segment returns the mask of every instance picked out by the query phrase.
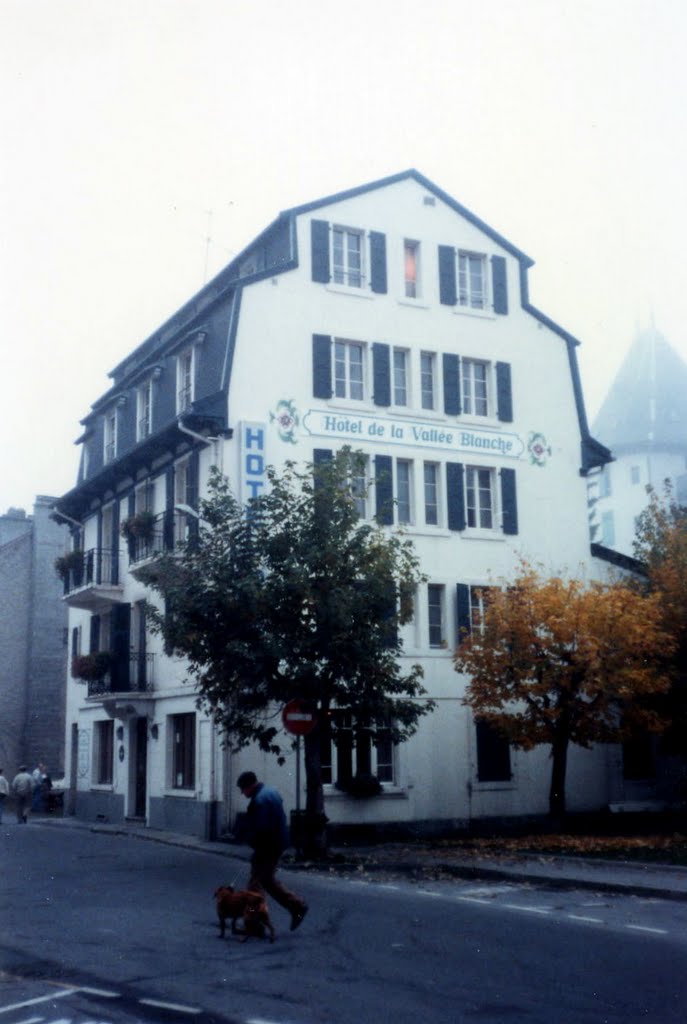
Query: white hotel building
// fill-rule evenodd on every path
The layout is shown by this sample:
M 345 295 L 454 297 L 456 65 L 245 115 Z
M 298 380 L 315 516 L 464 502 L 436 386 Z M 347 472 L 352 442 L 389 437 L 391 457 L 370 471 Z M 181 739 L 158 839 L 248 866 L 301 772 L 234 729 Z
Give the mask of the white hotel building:
M 88 819 L 140 819 L 155 827 L 211 836 L 230 829 L 239 807 L 235 777 L 248 767 L 283 791 L 287 808 L 297 806 L 295 758 L 282 767 L 255 750 L 229 757 L 209 720 L 198 710 L 181 661 L 168 657 L 146 626 L 147 592 L 129 570 L 198 528 L 194 514 L 213 464 L 219 465 L 243 500 L 261 492 L 266 465 L 297 459 L 317 461 L 346 443 L 365 452 L 370 486 L 360 510 L 411 536 L 428 580 L 417 595 L 414 621 L 404 630 L 405 656 L 424 667 L 426 691 L 438 704 L 410 741 L 392 750 L 365 750 L 384 785 L 380 796 L 357 801 L 337 790 L 337 752 L 331 752 L 325 806 L 332 823 L 466 824 L 475 819 L 545 813 L 548 805 L 549 749 L 520 753 L 476 725 L 461 701 L 465 682 L 454 670 L 451 657 L 460 627 L 479 616 L 475 588 L 512 573 L 521 555 L 554 571 L 603 577 L 613 553 L 589 545 L 585 476 L 610 458 L 588 431 L 576 360 L 576 340 L 530 304 L 527 281 L 530 258 L 414 170 L 285 211 L 227 267 L 111 372 L 112 385 L 84 417 L 79 482 L 56 505 L 72 525 L 78 562 L 65 581 L 72 656 L 109 651 L 108 672 L 87 683 L 69 674 L 67 709 L 67 763 L 75 814 Z M 622 759 L 616 746 L 571 751 L 567 798 L 571 810 L 595 809 L 622 798 Z M 153 527 L 142 537 L 122 538 L 121 524 L 142 512 L 153 513 Z

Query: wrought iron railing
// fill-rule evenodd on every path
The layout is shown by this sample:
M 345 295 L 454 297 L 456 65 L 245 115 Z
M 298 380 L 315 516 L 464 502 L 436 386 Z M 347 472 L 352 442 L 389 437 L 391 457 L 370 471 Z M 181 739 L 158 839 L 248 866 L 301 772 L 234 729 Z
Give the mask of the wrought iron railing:
M 87 680 L 88 696 L 103 696 L 114 693 L 138 693 L 151 692 L 155 689 L 154 680 L 154 673 L 155 655 L 148 652 L 131 650 L 127 658 L 115 659 L 110 670 L 102 678 Z
M 86 585 L 116 585 L 119 581 L 119 562 L 118 553 L 109 548 L 94 548 L 82 551 L 80 563 L 70 568 L 64 578 L 64 593 L 68 594 Z

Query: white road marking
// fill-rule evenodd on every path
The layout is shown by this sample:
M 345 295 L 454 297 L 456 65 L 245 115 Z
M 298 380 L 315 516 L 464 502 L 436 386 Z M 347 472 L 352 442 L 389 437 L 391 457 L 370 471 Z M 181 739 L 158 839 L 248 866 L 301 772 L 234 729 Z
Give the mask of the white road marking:
M 661 934 L 663 935 L 668 934 L 667 930 L 663 929 L 656 928 L 638 925 L 629 924 L 624 927 L 633 930 L 655 934 Z
M 602 919 L 589 916 L 577 915 L 570 913 L 567 915 L 569 919 L 592 923 L 602 924 L 603 920 Z
M 0 1013 L 6 1013 L 14 1010 L 47 1002 L 73 994 L 79 990 L 75 988 L 69 988 L 44 996 L 25 1001 L 0 1008 Z
M 552 908 L 539 908 L 525 905 L 503 904 L 501 905 L 508 909 L 513 909 L 513 910 L 546 915 L 550 914 Z
M 480 904 L 485 905 L 490 905 L 490 901 L 482 898 L 465 896 L 459 896 L 455 899 L 465 902 Z
M 420 889 L 417 890 L 419 894 L 432 897 L 442 897 L 442 893 L 430 891 L 428 890 Z
M 27 1019 L 23 1021 L 16 1022 L 16 1024 L 39 1024 L 46 1018 L 38 1017 L 33 1017 Z
M 191 1007 L 183 1005 L 161 1001 L 153 999 L 142 998 L 138 1000 L 140 1004 L 162 1009 L 166 1009 L 189 1014 L 194 1015 L 201 1013 L 201 1009 L 196 1007 Z
M 100 997 L 102 998 L 113 999 L 121 998 L 121 993 L 95 988 L 84 986 L 79 987 L 80 992 Z

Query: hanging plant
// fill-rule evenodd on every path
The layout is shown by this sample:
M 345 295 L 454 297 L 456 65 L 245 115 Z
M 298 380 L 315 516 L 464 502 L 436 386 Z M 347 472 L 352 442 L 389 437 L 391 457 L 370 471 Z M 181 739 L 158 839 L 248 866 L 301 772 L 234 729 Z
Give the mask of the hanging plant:
M 366 774 L 358 774 L 348 779 L 341 780 L 337 780 L 336 784 L 336 788 L 352 797 L 359 798 L 367 798 L 377 796 L 383 792 L 383 787 L 376 775 Z
M 88 654 L 77 655 L 72 659 L 71 670 L 72 677 L 88 682 L 100 681 L 105 677 L 112 666 L 113 659 L 110 651 L 98 651 Z
M 143 511 L 130 516 L 121 523 L 120 531 L 123 537 L 128 540 L 135 540 L 150 541 L 153 537 L 155 525 L 155 514 L 149 511 Z
M 83 561 L 84 553 L 81 549 L 76 549 L 65 554 L 55 559 L 54 566 L 56 571 L 63 581 L 67 581 L 71 572 L 79 572 L 83 567 Z

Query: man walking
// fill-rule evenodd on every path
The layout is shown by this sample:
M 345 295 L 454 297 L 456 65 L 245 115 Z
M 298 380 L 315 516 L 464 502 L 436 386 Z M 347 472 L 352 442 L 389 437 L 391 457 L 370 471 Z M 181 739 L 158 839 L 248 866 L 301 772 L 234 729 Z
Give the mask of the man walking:
M 264 890 L 291 914 L 291 930 L 298 928 L 307 913 L 307 906 L 302 899 L 284 887 L 275 877 L 279 859 L 289 843 L 288 829 L 281 796 L 276 790 L 261 783 L 253 772 L 247 770 L 238 777 L 237 784 L 243 795 L 250 799 L 247 811 L 247 841 L 252 848 L 250 889 Z
M 33 778 L 28 772 L 26 766 L 22 765 L 19 770 L 12 783 L 12 789 L 15 795 L 16 803 L 17 823 L 27 823 L 27 815 L 31 802 L 33 791 Z

